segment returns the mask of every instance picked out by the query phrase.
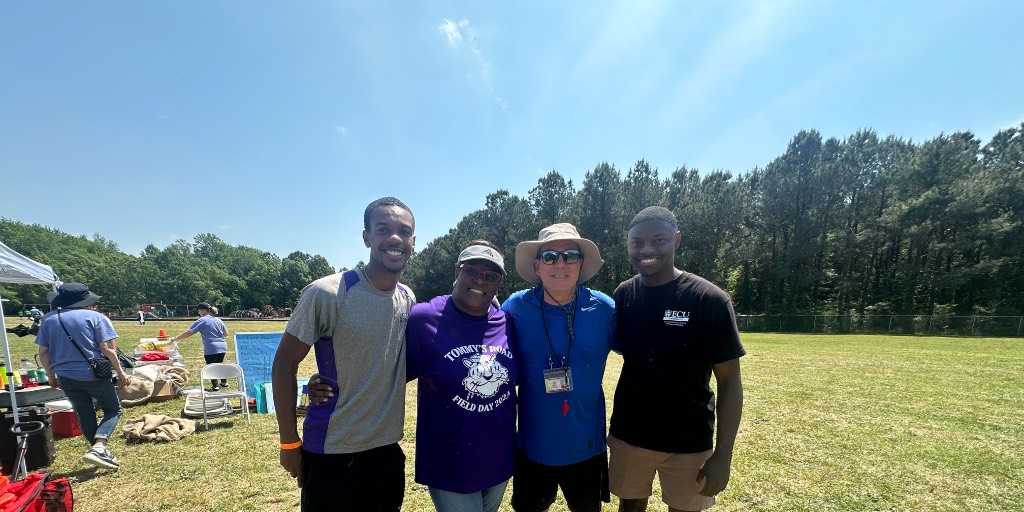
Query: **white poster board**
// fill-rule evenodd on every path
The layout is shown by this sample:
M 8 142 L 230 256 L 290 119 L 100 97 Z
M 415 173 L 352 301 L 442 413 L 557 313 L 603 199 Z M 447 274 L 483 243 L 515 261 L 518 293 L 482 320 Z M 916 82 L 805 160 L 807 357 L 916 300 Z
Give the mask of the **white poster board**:
M 255 384 L 262 381 L 270 382 L 272 363 L 284 332 L 246 332 L 234 334 L 236 358 L 245 375 L 247 392 L 250 397 L 256 397 Z

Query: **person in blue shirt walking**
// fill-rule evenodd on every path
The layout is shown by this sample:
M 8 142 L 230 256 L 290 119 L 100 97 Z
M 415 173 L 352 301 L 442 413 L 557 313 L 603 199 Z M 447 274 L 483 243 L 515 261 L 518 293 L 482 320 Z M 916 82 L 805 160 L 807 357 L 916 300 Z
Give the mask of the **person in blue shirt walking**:
M 197 307 L 200 317 L 184 332 L 172 338 L 171 341 L 177 341 L 188 338 L 197 332 L 201 334 L 204 350 L 204 357 L 206 364 L 224 362 L 227 346 L 226 338 L 228 331 L 224 322 L 215 316 L 217 309 L 202 301 Z M 211 381 L 211 389 L 216 392 L 222 387 L 226 387 L 228 384 L 226 379 L 219 382 L 215 379 Z
M 97 377 L 87 358 L 106 357 L 116 374 L 116 379 L 123 385 L 127 385 L 131 379 L 124 371 L 117 356 L 115 342 L 118 335 L 107 317 L 95 311 L 95 304 L 102 298 L 80 283 L 65 283 L 49 294 L 49 301 L 55 309 L 43 317 L 35 342 L 38 346 L 38 359 L 46 373 L 50 386 L 62 389 L 72 405 L 84 437 L 92 445 L 83 457 L 85 461 L 98 467 L 115 470 L 119 468 L 118 460 L 107 447 L 107 441 L 117 425 L 122 412 L 112 376 L 105 378 Z M 97 419 L 94 399 L 103 411 L 102 421 Z

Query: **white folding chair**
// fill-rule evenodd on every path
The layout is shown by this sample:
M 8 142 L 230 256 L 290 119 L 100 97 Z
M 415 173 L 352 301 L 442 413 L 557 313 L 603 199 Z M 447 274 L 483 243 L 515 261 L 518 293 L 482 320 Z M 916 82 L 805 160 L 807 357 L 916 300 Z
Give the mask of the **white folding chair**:
M 203 367 L 200 373 L 200 389 L 203 406 L 203 420 L 205 429 L 209 428 L 208 421 L 207 404 L 217 405 L 227 400 L 232 412 L 244 412 L 249 426 L 251 425 L 246 386 L 242 369 L 237 364 L 229 363 L 211 363 Z M 202 383 L 208 380 L 221 380 L 223 379 L 237 379 L 237 387 L 232 391 L 206 391 Z M 240 400 L 240 407 L 236 410 L 229 401 L 236 398 Z

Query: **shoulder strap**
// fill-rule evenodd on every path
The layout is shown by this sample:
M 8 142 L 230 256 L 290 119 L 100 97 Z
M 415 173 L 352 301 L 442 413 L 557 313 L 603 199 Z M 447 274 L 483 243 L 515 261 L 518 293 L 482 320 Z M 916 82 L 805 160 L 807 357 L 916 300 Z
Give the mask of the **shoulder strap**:
M 343 277 L 345 285 L 345 290 L 347 291 L 359 282 L 360 278 L 358 270 L 349 270 L 343 273 Z
M 58 320 L 72 345 L 80 352 L 87 361 L 90 359 L 82 348 L 74 339 L 70 334 L 66 328 L 64 324 L 60 315 L 60 307 L 57 311 Z
M 345 285 L 345 290 L 347 291 L 360 281 L 359 270 L 348 270 L 343 273 L 343 278 Z M 396 287 L 396 288 L 409 297 L 409 289 L 399 282 Z

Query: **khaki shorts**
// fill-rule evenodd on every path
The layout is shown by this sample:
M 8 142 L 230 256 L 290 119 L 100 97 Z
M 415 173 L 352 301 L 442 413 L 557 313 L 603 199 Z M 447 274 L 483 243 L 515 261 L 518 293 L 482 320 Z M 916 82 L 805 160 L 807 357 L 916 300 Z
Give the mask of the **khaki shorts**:
M 660 482 L 663 502 L 676 510 L 697 511 L 712 507 L 715 503 L 715 498 L 699 495 L 698 492 L 703 485 L 703 480 L 698 486 L 697 473 L 707 459 L 711 456 L 712 450 L 698 453 L 684 454 L 667 453 L 636 447 L 609 435 L 607 441 L 610 455 L 609 470 L 609 490 L 621 499 L 642 499 L 651 497 L 653 480 L 656 472 Z

